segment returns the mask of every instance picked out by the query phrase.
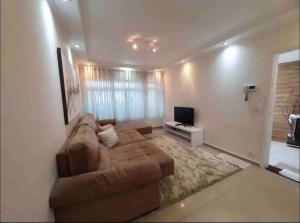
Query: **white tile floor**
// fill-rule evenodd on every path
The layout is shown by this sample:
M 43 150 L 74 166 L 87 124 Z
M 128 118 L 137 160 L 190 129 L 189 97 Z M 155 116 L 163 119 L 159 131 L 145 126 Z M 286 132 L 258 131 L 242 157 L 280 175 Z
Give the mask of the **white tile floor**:
M 262 222 L 266 221 L 271 222 L 299 222 L 299 184 L 295 182 L 265 170 L 259 167 L 253 165 L 225 179 L 166 208 L 153 211 L 135 220 L 137 222 L 215 222 L 213 221 L 222 222 Z M 217 155 L 220 152 L 209 147 L 204 146 L 200 148 Z M 163 134 L 163 130 L 158 130 L 161 132 L 154 132 L 154 135 Z
M 286 146 L 286 143 L 276 141 L 272 141 L 271 144 L 270 151 L 269 164 L 278 167 L 282 169 L 287 169 L 291 171 L 295 172 L 299 174 L 299 171 L 300 149 Z

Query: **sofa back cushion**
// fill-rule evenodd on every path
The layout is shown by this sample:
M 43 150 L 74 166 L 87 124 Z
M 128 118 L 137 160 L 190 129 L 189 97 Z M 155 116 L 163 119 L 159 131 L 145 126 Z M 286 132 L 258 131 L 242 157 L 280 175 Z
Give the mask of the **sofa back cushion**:
M 95 132 L 97 128 L 97 127 L 94 116 L 92 114 L 88 113 L 87 113 L 83 115 L 82 118 L 79 123 L 79 126 L 86 125 L 93 129 Z
M 70 177 L 71 175 L 69 162 L 69 158 L 65 148 L 64 149 L 64 145 L 61 150 L 56 154 L 56 160 L 58 172 L 58 175 L 61 177 Z
M 89 126 L 84 125 L 80 126 L 73 138 L 70 141 L 67 147 L 67 152 L 69 160 L 69 166 L 71 175 L 76 175 L 88 172 L 97 170 L 99 163 L 101 159 L 99 144 L 95 133 L 93 129 Z

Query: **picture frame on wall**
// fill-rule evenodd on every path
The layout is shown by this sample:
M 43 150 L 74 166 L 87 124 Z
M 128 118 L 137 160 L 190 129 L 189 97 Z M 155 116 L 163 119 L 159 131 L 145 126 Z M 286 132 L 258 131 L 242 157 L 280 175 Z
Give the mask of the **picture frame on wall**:
M 67 56 L 67 52 L 58 47 L 57 50 L 57 54 L 59 73 L 61 89 L 63 107 L 64 119 L 65 125 L 69 124 L 77 115 L 79 115 L 81 108 L 81 97 L 80 92 L 79 79 L 76 71 L 73 67 L 70 60 Z M 69 53 L 69 58 L 70 56 L 70 51 Z

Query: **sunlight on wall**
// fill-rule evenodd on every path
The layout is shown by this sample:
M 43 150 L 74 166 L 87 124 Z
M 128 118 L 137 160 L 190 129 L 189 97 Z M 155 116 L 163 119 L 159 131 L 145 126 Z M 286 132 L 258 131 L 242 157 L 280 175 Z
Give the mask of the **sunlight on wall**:
M 67 55 L 69 62 L 73 68 L 74 65 L 73 62 L 73 58 L 71 50 L 69 46 L 67 46 Z
M 191 86 L 193 83 L 194 79 L 193 75 L 194 71 L 193 63 L 189 62 L 185 62 L 187 63 L 183 64 L 182 71 L 182 75 L 183 83 L 187 84 Z
M 189 62 L 187 62 L 183 64 L 181 70 L 181 82 L 183 85 L 191 90 L 192 93 L 194 89 L 194 84 L 195 82 L 193 73 L 194 71 L 193 67 L 193 63 Z
M 237 55 L 238 57 L 238 47 L 236 46 L 229 46 L 231 47 L 227 47 L 223 52 L 223 55 L 222 56 L 225 64 L 226 63 L 230 65 L 235 63 L 238 58 Z
M 185 79 L 191 79 L 191 73 L 192 67 L 191 69 L 191 64 L 190 62 L 186 62 L 184 65 L 183 63 L 182 72 Z
M 161 71 L 157 71 L 155 72 L 156 78 L 159 82 L 161 79 Z
M 214 72 L 218 73 L 218 75 L 214 81 L 219 82 L 221 87 L 226 87 L 226 85 L 230 85 L 234 82 L 231 81 L 236 81 L 239 75 L 239 69 L 241 69 L 240 65 L 243 56 L 241 50 L 242 50 L 240 46 L 232 46 L 234 45 L 227 47 L 218 52 L 216 59 L 214 60 L 214 64 L 212 67 L 214 71 Z
M 183 69 L 184 73 L 189 74 L 191 70 L 191 64 L 188 62 L 183 65 Z
M 237 46 L 230 46 L 226 48 L 225 48 L 220 55 L 220 58 L 219 56 L 220 61 L 219 61 L 221 66 L 226 69 L 227 68 L 233 68 L 236 64 L 239 58 L 238 57 L 238 52 L 239 50 Z

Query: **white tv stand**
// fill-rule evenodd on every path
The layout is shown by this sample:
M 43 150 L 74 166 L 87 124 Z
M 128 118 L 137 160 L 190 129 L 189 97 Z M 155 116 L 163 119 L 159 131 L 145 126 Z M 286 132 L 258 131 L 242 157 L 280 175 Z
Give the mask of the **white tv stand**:
M 186 127 L 182 125 L 177 125 L 181 123 L 175 122 L 166 122 L 165 121 L 164 126 L 165 131 L 175 134 L 184 138 L 188 140 L 192 147 L 195 147 L 203 144 L 204 142 L 204 130 L 199 128 L 193 127 Z

